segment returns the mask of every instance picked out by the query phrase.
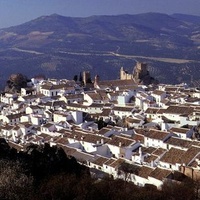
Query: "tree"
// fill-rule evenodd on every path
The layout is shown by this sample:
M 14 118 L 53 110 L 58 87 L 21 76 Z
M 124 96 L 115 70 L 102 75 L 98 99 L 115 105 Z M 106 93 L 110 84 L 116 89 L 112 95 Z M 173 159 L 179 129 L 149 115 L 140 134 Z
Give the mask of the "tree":
M 106 126 L 107 124 L 104 122 L 102 116 L 97 122 L 98 126 L 98 130 L 99 130 Z
M 31 199 L 31 198 L 33 194 L 33 177 L 31 176 L 26 175 L 25 170 L 24 170 L 19 162 L 14 162 L 5 160 L 1 160 L 0 163 L 0 199 L 15 200 L 22 200 L 20 199 L 26 200 Z
M 83 81 L 82 73 L 80 71 L 79 80 L 81 84 Z
M 165 182 L 162 187 L 162 197 L 163 195 L 164 199 L 175 200 L 180 200 L 184 199 L 191 200 L 197 199 L 199 198 L 195 198 L 194 190 L 193 185 L 191 181 L 187 182 L 175 182 L 169 181 L 171 182 Z
M 121 163 L 121 164 L 118 169 L 118 175 L 123 177 L 125 182 L 126 182 L 131 179 L 131 174 L 133 174 L 137 175 L 138 173 L 139 167 L 135 165 L 130 164 L 125 162 Z
M 78 75 L 74 75 L 73 81 L 74 80 L 76 83 L 78 80 Z

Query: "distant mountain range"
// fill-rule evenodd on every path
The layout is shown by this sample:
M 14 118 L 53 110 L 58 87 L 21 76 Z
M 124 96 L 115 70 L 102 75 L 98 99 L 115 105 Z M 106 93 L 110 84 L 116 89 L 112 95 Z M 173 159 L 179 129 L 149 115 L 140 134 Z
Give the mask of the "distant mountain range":
M 36 75 L 43 74 L 47 77 L 56 78 L 65 78 L 72 79 L 75 75 L 79 75 L 82 71 L 86 70 L 91 72 L 92 78 L 97 74 L 103 79 L 115 79 L 119 78 L 119 69 L 122 66 L 130 72 L 132 71 L 136 61 L 147 62 L 151 75 L 163 83 L 172 83 L 187 82 L 197 86 L 200 82 L 200 16 L 195 16 L 179 14 L 170 15 L 158 13 L 145 13 L 134 15 L 100 16 L 94 16 L 83 18 L 78 18 L 66 17 L 55 14 L 48 16 L 43 16 L 20 25 L 2 29 L 0 29 L 0 83 L 6 81 L 9 75 L 13 73 L 21 73 L 31 77 Z

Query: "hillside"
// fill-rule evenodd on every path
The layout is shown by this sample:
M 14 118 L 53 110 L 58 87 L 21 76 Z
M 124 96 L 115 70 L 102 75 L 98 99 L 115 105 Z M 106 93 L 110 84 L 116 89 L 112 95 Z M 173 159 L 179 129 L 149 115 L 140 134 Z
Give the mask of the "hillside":
M 198 85 L 200 79 L 198 75 L 200 71 L 199 64 L 200 59 L 199 55 L 200 51 L 200 17 L 179 14 L 169 15 L 158 13 L 143 13 L 145 14 L 131 15 L 103 16 L 94 16 L 83 18 L 78 18 L 66 17 L 55 14 L 48 16 L 43 16 L 20 25 L 3 29 L 0 29 L 0 82 L 3 83 L 13 73 L 22 73 L 29 77 L 40 74 L 44 74 L 48 77 L 72 79 L 74 75 L 79 73 L 84 70 L 90 70 L 92 75 L 100 74 L 101 79 L 115 79 L 119 77 L 119 70 L 122 65 L 131 72 L 136 61 L 148 62 L 150 73 L 163 83 L 175 83 L 184 81 L 189 83 L 194 82 Z

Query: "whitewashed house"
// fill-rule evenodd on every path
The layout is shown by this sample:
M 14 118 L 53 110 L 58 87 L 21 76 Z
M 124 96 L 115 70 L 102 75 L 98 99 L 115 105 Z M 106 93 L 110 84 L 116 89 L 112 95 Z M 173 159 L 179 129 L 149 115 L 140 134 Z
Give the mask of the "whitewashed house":
M 154 185 L 159 189 L 161 189 L 163 184 L 166 179 L 171 177 L 172 175 L 172 171 L 170 170 L 158 167 L 156 168 L 149 174 L 148 179 L 150 184 Z
M 67 94 L 69 95 L 64 95 L 59 98 L 59 100 L 64 101 L 66 102 L 64 103 L 70 104 L 71 103 L 78 102 L 78 103 L 83 101 L 83 94 Z
M 131 106 L 127 107 L 129 106 L 114 106 L 112 109 L 114 115 L 118 116 L 122 119 L 123 117 L 132 116 L 134 111 L 135 111 L 135 108 Z
M 19 142 L 22 137 L 23 134 L 20 127 L 21 126 L 15 125 L 11 131 L 12 133 L 12 140 L 15 142 Z
M 134 182 L 134 184 L 140 186 L 140 187 L 144 187 L 147 184 L 149 184 L 149 180 L 148 177 L 150 174 L 154 169 L 154 168 L 146 166 L 140 166 L 142 167 L 138 168 L 137 173 L 133 174 L 131 174 L 131 175 L 132 182 Z
M 193 133 L 193 130 L 191 129 L 183 128 L 179 128 L 173 127 L 169 129 L 169 131 L 175 134 L 179 137 L 183 139 L 187 139 L 192 137 Z
M 88 111 L 87 109 L 88 113 L 93 114 L 102 113 L 103 109 L 103 104 L 101 103 L 92 103 L 92 104 L 88 106 Z
M 191 107 L 180 105 L 172 105 L 174 106 L 169 106 L 168 108 L 163 111 L 163 116 L 164 116 L 168 119 L 174 121 L 180 121 L 180 116 L 183 115 L 187 115 L 187 116 L 193 113 L 194 109 L 195 108 Z
M 45 85 L 41 85 L 39 91 L 40 89 L 40 93 L 44 95 L 49 97 L 56 96 L 57 96 L 60 91 L 63 87 L 59 85 L 51 84 L 43 84 Z
M 182 163 L 182 160 L 181 159 L 183 155 L 184 155 L 186 151 L 184 150 L 179 149 L 175 148 L 170 148 L 170 150 L 165 153 L 159 161 L 159 166 L 160 166 L 167 169 L 172 170 L 177 170 L 177 171 L 179 170 Z
M 28 114 L 44 114 L 43 108 L 38 106 L 39 105 L 29 105 L 31 106 L 27 106 L 25 109 L 25 113 Z
M 156 103 L 160 106 L 160 104 L 162 101 L 163 100 L 166 98 L 166 92 L 161 90 L 154 90 L 151 95 L 152 96 L 155 98 Z
M 157 130 L 155 129 L 150 129 L 144 136 L 144 145 L 147 147 L 151 147 L 149 146 L 156 147 L 160 147 L 165 148 L 165 144 L 166 145 L 164 142 L 169 138 L 175 134 L 169 132 Z
M 16 124 L 20 123 L 20 117 L 24 114 L 20 113 L 16 113 L 18 114 L 13 114 L 7 115 L 5 116 L 1 115 L 2 122 L 5 124 L 15 125 Z
M 134 149 L 137 149 L 140 145 L 140 143 L 139 142 L 127 137 L 120 136 L 114 135 L 110 141 L 108 141 L 107 146 L 109 147 L 111 154 L 112 152 L 113 157 L 118 158 L 123 158 L 131 160 L 132 153 Z

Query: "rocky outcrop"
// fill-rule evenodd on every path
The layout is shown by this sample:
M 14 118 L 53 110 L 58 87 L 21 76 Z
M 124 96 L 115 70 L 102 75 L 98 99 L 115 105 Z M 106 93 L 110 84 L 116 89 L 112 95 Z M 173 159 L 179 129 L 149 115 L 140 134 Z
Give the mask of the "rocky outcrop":
M 11 74 L 6 83 L 6 85 L 4 91 L 7 92 L 13 93 L 17 93 L 21 91 L 21 88 L 27 87 L 27 81 L 28 81 L 27 77 L 19 73 L 20 74 Z

